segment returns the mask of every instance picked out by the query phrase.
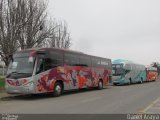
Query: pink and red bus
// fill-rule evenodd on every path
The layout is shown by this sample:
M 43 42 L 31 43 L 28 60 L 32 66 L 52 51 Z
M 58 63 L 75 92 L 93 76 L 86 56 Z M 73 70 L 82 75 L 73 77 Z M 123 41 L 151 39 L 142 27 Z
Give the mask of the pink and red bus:
M 95 87 L 99 89 L 103 89 L 111 79 L 112 74 L 112 70 L 111 59 L 103 58 L 85 54 L 83 53 L 69 50 L 53 48 L 39 48 L 35 49 L 29 49 L 21 51 L 19 51 L 12 55 L 8 70 L 6 77 L 6 83 L 5 88 L 8 93 L 13 94 L 11 93 L 29 94 L 46 93 L 51 92 L 55 96 L 60 96 L 63 92 L 63 91 L 75 89 L 88 88 L 93 88 Z
M 146 67 L 146 71 L 147 75 L 146 73 L 147 77 L 146 75 L 146 81 L 156 81 L 158 78 L 158 73 L 157 68 L 153 67 Z

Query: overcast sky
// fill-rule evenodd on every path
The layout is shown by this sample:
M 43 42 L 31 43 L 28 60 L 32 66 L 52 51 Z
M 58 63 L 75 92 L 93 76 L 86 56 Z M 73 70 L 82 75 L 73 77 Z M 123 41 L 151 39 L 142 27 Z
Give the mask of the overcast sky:
M 60 20 L 65 20 L 68 24 L 69 29 L 71 33 L 72 39 L 72 44 L 71 49 L 80 51 L 89 54 L 108 58 L 115 59 L 125 59 L 130 60 L 137 63 L 145 64 L 149 64 L 154 61 L 160 61 L 160 4 L 160 0 L 49 0 L 49 15 L 56 18 Z

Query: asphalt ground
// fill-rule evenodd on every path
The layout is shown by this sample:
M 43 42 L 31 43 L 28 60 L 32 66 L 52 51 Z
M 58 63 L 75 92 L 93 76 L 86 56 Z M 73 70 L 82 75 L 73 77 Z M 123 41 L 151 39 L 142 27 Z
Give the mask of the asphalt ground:
M 137 114 L 154 113 L 158 113 L 160 114 L 160 80 L 155 81 L 157 82 L 149 82 L 141 84 L 135 84 L 127 86 L 113 86 L 111 85 L 106 88 L 102 90 L 89 89 L 89 90 L 84 89 L 79 91 L 72 91 L 64 93 L 61 97 L 54 97 L 50 94 L 28 95 L 19 95 L 15 96 L 15 95 L 10 96 L 4 92 L 0 94 L 1 98 L 0 99 L 0 113 L 8 113 L 31 114 L 126 114 L 133 113 Z

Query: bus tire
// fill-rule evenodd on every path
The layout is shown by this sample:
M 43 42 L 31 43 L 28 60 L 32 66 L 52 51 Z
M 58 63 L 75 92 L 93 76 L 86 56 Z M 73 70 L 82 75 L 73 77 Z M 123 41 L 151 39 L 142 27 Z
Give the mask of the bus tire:
M 116 82 L 115 84 L 114 82 L 113 85 L 117 86 Z
M 103 84 L 102 80 L 99 80 L 98 85 L 98 90 L 102 90 L 103 88 Z
M 131 81 L 130 79 L 128 85 L 131 85 Z
M 54 90 L 53 94 L 56 98 L 57 97 L 61 95 L 63 90 L 62 86 L 60 82 L 56 82 L 54 86 Z
M 144 83 L 143 82 L 143 78 L 141 76 L 140 84 Z
M 130 76 L 128 85 L 131 85 L 132 83 L 132 78 Z

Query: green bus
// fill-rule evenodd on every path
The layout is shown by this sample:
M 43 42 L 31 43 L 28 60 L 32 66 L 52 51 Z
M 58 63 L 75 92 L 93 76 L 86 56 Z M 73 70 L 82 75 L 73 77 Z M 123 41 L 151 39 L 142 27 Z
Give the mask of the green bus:
M 122 85 L 129 84 L 127 85 L 134 83 L 144 83 L 142 82 L 146 81 L 146 70 L 144 65 L 138 64 L 131 62 L 132 61 L 117 59 L 119 60 L 116 60 L 112 61 L 112 70 L 113 78 L 112 76 L 113 84 L 116 85 Z

